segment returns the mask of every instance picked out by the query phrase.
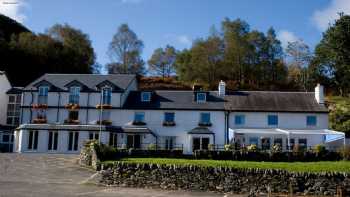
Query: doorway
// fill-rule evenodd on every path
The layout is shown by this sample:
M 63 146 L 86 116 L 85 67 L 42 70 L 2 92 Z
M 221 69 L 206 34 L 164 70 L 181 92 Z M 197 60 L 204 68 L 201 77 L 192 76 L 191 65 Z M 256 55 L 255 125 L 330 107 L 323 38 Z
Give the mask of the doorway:
M 141 147 L 141 135 L 135 134 L 137 135 L 127 135 L 127 148 L 130 149 L 128 148 L 140 149 Z

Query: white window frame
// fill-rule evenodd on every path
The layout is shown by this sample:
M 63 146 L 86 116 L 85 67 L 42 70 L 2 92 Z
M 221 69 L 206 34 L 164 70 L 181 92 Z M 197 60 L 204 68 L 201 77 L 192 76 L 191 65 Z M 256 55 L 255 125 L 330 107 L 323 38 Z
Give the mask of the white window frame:
M 59 138 L 59 132 L 57 131 L 49 131 L 48 134 L 48 151 L 50 152 L 54 152 L 58 150 Z M 49 133 L 52 133 L 51 146 L 50 148 L 49 144 L 50 145 L 49 143 L 50 137 Z M 57 133 L 57 142 L 56 149 L 53 148 L 55 148 L 54 143 L 55 145 L 55 136 Z
M 206 93 L 200 92 L 199 91 L 196 95 L 196 98 L 198 103 L 202 103 L 206 102 Z M 199 95 L 204 95 L 204 99 L 202 100 L 199 99 Z
M 136 115 L 138 114 L 142 114 L 143 116 L 143 120 L 140 121 L 141 122 L 145 122 L 145 112 L 135 112 L 134 115 L 134 121 L 137 121 L 139 120 L 136 120 Z
M 71 97 L 77 97 L 78 99 L 77 98 L 77 103 L 74 104 L 79 104 L 80 96 L 81 87 L 79 86 L 73 86 L 69 88 L 70 95 L 69 96 L 69 103 L 75 103 L 73 102 L 72 102 Z
M 150 102 L 151 100 L 151 92 L 141 92 L 141 101 L 144 102 Z M 146 99 L 143 97 L 146 96 Z
M 245 119 L 247 119 L 244 117 L 247 117 L 243 114 L 236 114 L 234 117 L 234 124 L 237 126 L 244 126 L 246 121 Z M 239 117 L 243 118 L 243 122 L 239 124 L 236 123 L 236 118 Z
M 20 111 L 21 99 L 21 95 L 13 94 L 14 95 L 9 95 L 8 99 L 7 110 L 7 116 L 6 123 L 10 125 L 19 125 L 20 119 Z M 12 102 L 10 98 L 11 97 L 15 99 Z M 10 106 L 13 105 L 13 109 L 10 110 Z M 16 123 L 16 118 L 19 121 L 17 122 Z M 18 111 L 17 109 L 18 106 Z

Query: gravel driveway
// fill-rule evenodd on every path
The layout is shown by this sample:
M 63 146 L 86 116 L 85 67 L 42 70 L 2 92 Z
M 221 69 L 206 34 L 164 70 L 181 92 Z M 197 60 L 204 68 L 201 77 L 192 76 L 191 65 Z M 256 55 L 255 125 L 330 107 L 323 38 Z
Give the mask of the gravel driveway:
M 21 196 L 40 197 L 77 196 L 90 196 L 107 197 L 111 196 L 116 197 L 122 197 L 126 196 L 131 197 L 187 197 L 196 196 L 200 197 L 219 196 L 224 196 L 212 193 L 173 191 L 156 190 L 146 189 L 125 188 L 113 187 L 101 187 L 90 184 L 84 184 L 82 183 L 95 173 L 94 171 L 82 168 L 77 165 L 77 155 L 39 154 L 0 154 L 0 197 L 19 197 Z

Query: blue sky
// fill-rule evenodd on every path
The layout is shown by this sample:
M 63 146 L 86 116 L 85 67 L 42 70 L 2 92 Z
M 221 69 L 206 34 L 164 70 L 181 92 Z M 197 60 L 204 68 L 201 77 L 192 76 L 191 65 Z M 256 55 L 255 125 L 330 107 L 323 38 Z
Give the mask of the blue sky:
M 55 0 L 0 0 L 0 12 L 22 22 L 26 26 L 36 33 L 44 32 L 49 27 L 56 23 L 67 23 L 81 30 L 89 35 L 96 53 L 98 62 L 104 65 L 110 61 L 106 53 L 109 43 L 120 24 L 127 23 L 144 42 L 145 47 L 142 56 L 147 61 L 154 49 L 170 44 L 179 49 L 190 47 L 193 39 L 207 36 L 211 25 L 219 27 L 222 20 L 226 17 L 233 19 L 240 18 L 248 22 L 252 29 L 257 29 L 265 32 L 270 26 L 274 27 L 280 39 L 284 43 L 298 39 L 302 39 L 313 48 L 321 38 L 322 33 L 330 22 L 337 18 L 337 12 L 344 12 L 350 15 L 350 0 L 291 0 L 287 1 L 277 0 L 162 0 Z

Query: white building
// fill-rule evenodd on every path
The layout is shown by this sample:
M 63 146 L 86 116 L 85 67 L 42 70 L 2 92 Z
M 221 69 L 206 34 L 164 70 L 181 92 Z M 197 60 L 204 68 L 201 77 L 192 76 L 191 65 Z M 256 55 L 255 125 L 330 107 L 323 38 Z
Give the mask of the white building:
M 281 142 L 284 147 L 293 143 L 304 144 L 308 146 L 327 142 L 327 135 L 337 135 L 337 140 L 340 133 L 328 131 L 328 111 L 321 102 L 323 98 L 322 87 L 318 87 L 318 94 L 312 93 L 253 92 L 225 92 L 225 82 L 220 82 L 218 91 L 167 91 L 163 90 L 151 91 L 138 90 L 136 77 L 132 75 L 98 75 L 76 74 L 46 74 L 33 82 L 23 89 L 23 96 L 21 123 L 15 135 L 15 151 L 20 152 L 37 152 L 78 153 L 84 141 L 90 139 L 99 139 L 103 143 L 109 144 L 117 147 L 134 148 L 146 148 L 151 144 L 155 144 L 161 148 L 168 149 L 181 148 L 186 154 L 190 154 L 197 149 L 207 149 L 209 144 L 214 144 L 220 147 L 227 143 L 236 142 L 242 145 L 248 145 L 254 143 L 265 149 L 270 148 L 272 144 Z

